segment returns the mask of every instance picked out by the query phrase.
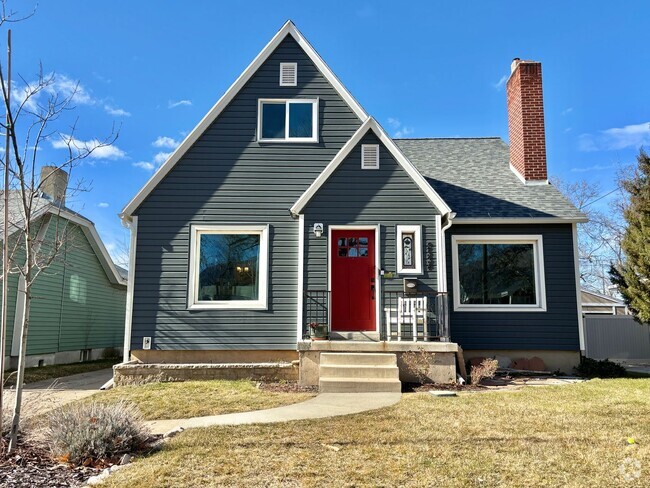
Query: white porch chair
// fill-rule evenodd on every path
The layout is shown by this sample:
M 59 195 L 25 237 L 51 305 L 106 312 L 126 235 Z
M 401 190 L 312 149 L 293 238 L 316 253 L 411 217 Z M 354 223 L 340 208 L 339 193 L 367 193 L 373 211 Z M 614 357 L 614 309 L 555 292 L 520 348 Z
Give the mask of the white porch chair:
M 393 318 L 393 313 L 396 309 L 385 309 L 387 328 L 388 326 L 388 340 L 392 340 L 392 325 L 397 324 L 397 340 L 402 341 L 402 329 L 404 325 L 411 327 L 413 332 L 413 341 L 417 341 L 419 336 L 418 330 L 418 326 L 422 326 L 423 330 L 422 339 L 425 340 L 428 335 L 427 314 L 428 297 L 416 297 L 410 298 L 402 297 L 398 297 L 397 317 Z

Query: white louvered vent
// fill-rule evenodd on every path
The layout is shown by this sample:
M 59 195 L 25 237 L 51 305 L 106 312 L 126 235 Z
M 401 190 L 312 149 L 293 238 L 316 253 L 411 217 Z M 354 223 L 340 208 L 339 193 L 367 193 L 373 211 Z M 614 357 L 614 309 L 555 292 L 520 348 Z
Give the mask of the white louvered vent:
M 280 63 L 280 86 L 297 86 L 297 63 Z
M 362 147 L 361 161 L 361 165 L 362 169 L 379 169 L 379 145 L 372 144 L 372 145 L 367 144 L 363 144 Z

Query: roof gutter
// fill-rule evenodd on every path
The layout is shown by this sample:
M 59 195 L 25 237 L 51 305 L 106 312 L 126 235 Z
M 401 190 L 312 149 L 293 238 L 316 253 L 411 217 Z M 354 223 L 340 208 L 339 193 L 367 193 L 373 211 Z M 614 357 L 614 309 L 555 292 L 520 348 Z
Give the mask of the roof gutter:
M 493 218 L 489 217 L 481 217 L 477 218 L 465 217 L 458 217 L 453 221 L 457 224 L 540 224 L 563 223 L 567 224 L 580 223 L 584 223 L 588 222 L 588 218 L 586 217 L 567 218 L 557 217 L 518 217 L 520 218 L 498 217 Z

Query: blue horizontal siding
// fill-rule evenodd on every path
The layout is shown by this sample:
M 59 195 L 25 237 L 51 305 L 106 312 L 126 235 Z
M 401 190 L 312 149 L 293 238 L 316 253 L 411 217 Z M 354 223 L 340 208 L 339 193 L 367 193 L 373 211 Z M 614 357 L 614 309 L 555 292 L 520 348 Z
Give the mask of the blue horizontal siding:
M 293 39 L 288 37 L 279 46 L 227 107 L 154 190 L 137 210 L 138 228 L 133 313 L 132 348 L 142 348 L 142 337 L 152 336 L 155 349 L 294 349 L 296 344 L 298 222 L 291 217 L 288 210 L 360 126 L 360 121 Z M 187 310 L 189 225 L 228 223 L 270 223 L 269 310 Z M 256 143 L 257 103 L 259 98 L 319 98 L 319 143 Z M 279 63 L 298 62 L 298 85 L 294 87 L 279 87 Z
M 570 224 L 541 224 L 537 225 L 453 225 L 446 233 L 448 281 L 448 287 L 450 294 L 450 323 L 452 340 L 460 344 L 465 349 L 565 350 L 574 351 L 579 350 L 579 339 L 572 228 Z M 547 312 L 453 312 L 453 297 L 451 235 L 471 235 L 492 234 L 542 234 L 543 244 Z

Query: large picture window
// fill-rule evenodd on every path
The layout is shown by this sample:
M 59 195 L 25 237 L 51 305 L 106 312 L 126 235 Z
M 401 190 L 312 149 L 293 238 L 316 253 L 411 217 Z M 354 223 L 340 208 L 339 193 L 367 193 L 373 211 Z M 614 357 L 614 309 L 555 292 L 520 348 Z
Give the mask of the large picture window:
M 268 245 L 268 225 L 249 225 L 233 226 L 216 225 L 214 226 L 193 226 L 190 259 L 190 290 L 188 302 L 189 308 L 223 308 L 266 309 L 267 293 Z
M 469 310 L 486 311 L 490 310 L 519 311 L 546 310 L 545 299 L 542 247 L 542 236 L 453 236 L 454 280 L 454 305 L 456 310 Z
M 289 100 L 267 99 L 260 99 L 258 109 L 258 141 L 263 142 L 318 142 L 318 129 L 317 125 L 318 117 L 318 100 L 310 99 L 293 99 Z

